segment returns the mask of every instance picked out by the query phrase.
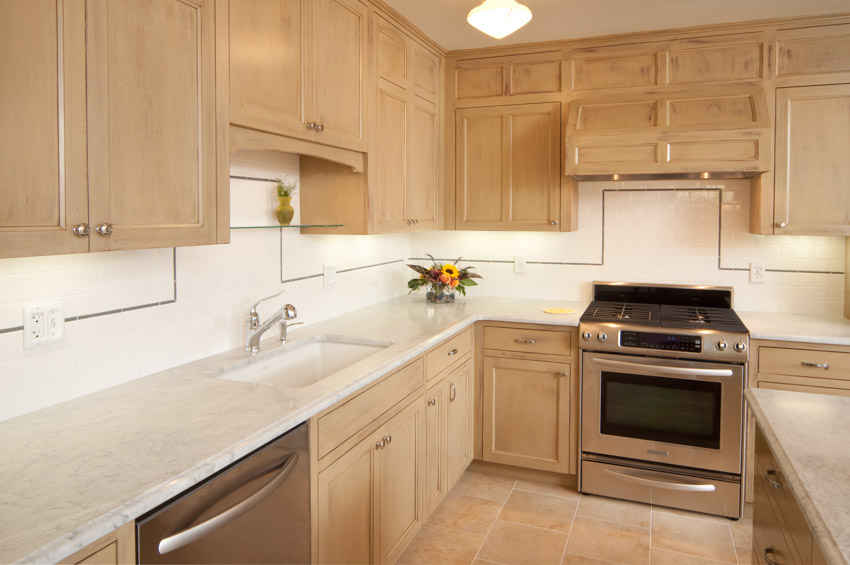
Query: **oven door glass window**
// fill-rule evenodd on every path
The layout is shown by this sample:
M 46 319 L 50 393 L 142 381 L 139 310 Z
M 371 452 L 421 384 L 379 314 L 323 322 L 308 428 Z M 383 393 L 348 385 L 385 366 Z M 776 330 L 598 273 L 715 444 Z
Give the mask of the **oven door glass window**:
M 601 426 L 599 431 L 603 434 L 714 449 L 719 449 L 722 383 L 609 372 L 603 371 L 601 375 Z

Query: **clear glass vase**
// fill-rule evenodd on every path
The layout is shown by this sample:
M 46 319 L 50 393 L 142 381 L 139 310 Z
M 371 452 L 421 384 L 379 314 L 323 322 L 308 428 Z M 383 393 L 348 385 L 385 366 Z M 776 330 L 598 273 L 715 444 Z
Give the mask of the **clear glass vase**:
M 431 284 L 426 287 L 426 301 L 434 303 L 450 303 L 455 301 L 455 290 L 448 285 L 439 285 Z

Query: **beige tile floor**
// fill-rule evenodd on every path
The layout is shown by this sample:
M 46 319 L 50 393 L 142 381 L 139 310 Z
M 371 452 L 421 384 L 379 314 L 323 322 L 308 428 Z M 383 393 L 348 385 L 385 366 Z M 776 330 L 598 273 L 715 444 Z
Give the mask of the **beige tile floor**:
M 571 489 L 481 473 L 468 470 L 433 514 L 399 560 L 400 565 L 493 565 L 590 565 L 611 563 L 629 565 L 703 565 L 722 563 L 751 564 L 752 518 L 748 507 L 747 517 L 739 521 L 595 496 L 583 495 Z

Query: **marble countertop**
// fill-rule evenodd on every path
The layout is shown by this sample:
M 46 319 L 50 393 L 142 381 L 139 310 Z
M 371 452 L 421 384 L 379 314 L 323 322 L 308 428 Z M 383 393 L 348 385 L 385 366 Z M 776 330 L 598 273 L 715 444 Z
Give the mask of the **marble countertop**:
M 453 304 L 428 305 L 421 294 L 394 299 L 325 321 L 291 330 L 290 341 L 321 335 L 355 336 L 394 340 L 393 345 L 313 385 L 296 390 L 217 379 L 213 375 L 273 356 L 283 349 L 274 337 L 263 342 L 263 351 L 253 357 L 239 348 L 0 423 L 0 562 L 56 562 L 164 502 L 435 345 L 480 320 L 550 324 L 575 326 L 587 303 L 524 299 L 460 298 Z M 555 315 L 542 312 L 547 306 L 576 309 L 576 314 Z
M 824 555 L 830 565 L 850 564 L 850 447 L 845 439 L 850 426 L 850 397 L 829 396 L 807 393 L 762 389 L 749 389 L 746 393 L 749 404 Z
M 850 345 L 850 319 L 839 316 L 823 316 L 792 314 L 772 312 L 757 312 L 737 311 L 742 320 L 749 330 L 751 339 L 757 339 L 840 345 Z

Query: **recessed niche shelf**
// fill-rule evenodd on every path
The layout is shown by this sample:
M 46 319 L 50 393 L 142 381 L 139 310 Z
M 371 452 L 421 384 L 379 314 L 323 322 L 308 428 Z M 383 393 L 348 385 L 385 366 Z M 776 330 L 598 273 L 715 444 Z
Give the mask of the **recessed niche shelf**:
M 231 226 L 230 230 L 255 229 L 274 229 L 297 228 L 304 228 L 319 227 L 323 228 L 328 227 L 343 227 L 343 224 L 294 224 L 290 225 L 274 225 L 252 226 Z

